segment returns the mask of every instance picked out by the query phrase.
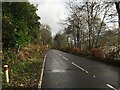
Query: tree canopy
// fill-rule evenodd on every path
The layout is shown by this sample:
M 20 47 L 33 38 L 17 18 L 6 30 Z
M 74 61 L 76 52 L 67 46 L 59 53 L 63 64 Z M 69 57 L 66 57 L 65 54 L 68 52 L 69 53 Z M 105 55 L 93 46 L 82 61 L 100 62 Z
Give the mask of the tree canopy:
M 37 42 L 37 40 L 36 40 L 38 36 L 40 24 L 40 22 L 38 21 L 40 18 L 36 13 L 37 9 L 34 5 L 29 3 L 30 2 L 23 2 L 25 3 L 19 2 L 20 3 L 14 2 L 4 2 L 2 5 L 2 11 L 3 9 L 2 17 L 3 15 L 2 21 L 3 39 L 2 37 L 3 41 L 3 49 L 6 48 L 21 47 L 31 42 Z

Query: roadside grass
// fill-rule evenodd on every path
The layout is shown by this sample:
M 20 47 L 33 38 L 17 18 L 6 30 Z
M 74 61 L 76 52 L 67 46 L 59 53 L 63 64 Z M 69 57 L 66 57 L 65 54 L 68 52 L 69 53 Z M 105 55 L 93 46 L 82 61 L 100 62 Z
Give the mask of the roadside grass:
M 41 48 L 39 48 L 34 45 L 34 49 L 33 46 L 31 49 L 31 47 L 28 49 L 24 51 L 27 52 L 29 52 L 31 53 L 26 55 L 26 53 L 25 54 L 23 49 L 21 52 L 22 52 L 19 58 L 20 59 L 16 58 L 10 59 L 10 57 L 8 61 L 10 62 L 6 63 L 9 65 L 9 77 L 10 81 L 7 85 L 7 83 L 5 83 L 4 78 L 4 73 L 2 76 L 2 87 L 5 88 L 36 88 L 38 87 L 38 83 L 40 78 L 41 70 L 42 65 L 45 53 L 45 51 L 41 53 L 39 52 L 41 52 Z M 7 62 L 3 62 L 3 66 L 5 63 Z M 31 50 L 33 52 L 30 52 Z M 37 48 L 38 50 L 35 49 Z

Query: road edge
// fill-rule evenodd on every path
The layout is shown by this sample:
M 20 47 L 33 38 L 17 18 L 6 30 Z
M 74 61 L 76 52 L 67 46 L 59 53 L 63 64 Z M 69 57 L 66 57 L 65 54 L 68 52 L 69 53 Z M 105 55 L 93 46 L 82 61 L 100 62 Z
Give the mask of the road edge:
M 40 79 L 38 83 L 38 89 L 41 89 L 43 77 L 43 75 L 45 64 L 47 54 L 45 54 L 44 59 L 42 66 L 41 72 Z

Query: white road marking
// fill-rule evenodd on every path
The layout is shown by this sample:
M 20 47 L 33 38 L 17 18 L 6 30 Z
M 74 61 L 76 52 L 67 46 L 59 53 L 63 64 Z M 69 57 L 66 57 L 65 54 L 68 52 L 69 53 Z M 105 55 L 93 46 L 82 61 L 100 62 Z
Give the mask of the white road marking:
M 63 55 L 59 54 L 57 55 L 61 56 Z
M 63 56 L 63 60 L 64 59 L 68 61 L 68 59 L 67 58 Z
M 86 70 L 81 67 L 78 67 L 83 71 L 84 71 Z
M 71 63 L 86 73 L 90 73 L 88 71 L 74 63 L 74 62 Z
M 38 88 L 41 88 L 42 84 L 43 75 L 45 64 L 45 62 L 47 54 L 46 54 L 44 58 L 44 60 L 42 66 L 40 79 L 38 84 Z
M 64 59 L 68 61 L 68 59 L 67 58 L 63 56 L 63 58 L 62 55 L 57 53 L 59 56 L 60 56 Z
M 90 73 L 88 71 L 74 63 L 73 61 L 72 64 L 86 73 Z M 67 58 L 63 56 L 63 58 L 62 55 L 57 53 L 59 56 L 60 56 L 64 59 L 68 61 L 68 59 Z M 92 77 L 96 77 L 94 74 Z
M 90 72 L 86 71 L 84 72 L 88 73 Z
M 85 71 L 85 69 L 84 69 L 73 62 L 71 63 L 83 71 Z
M 116 88 L 109 84 L 107 84 L 108 87 L 114 90 L 118 90 Z
M 93 77 L 96 77 L 94 74 Z

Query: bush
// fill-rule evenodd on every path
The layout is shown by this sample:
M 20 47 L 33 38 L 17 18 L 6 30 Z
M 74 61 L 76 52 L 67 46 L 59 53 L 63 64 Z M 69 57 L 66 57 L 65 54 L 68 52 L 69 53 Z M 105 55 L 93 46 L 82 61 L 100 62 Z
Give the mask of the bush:
M 88 50 L 81 50 L 80 53 L 80 55 L 85 56 L 89 56 L 90 55 L 90 51 Z
M 90 50 L 90 55 L 93 56 L 100 58 L 103 58 L 104 52 L 105 51 L 101 48 L 94 48 Z
M 29 45 L 29 46 L 21 50 L 18 54 L 18 59 L 20 59 L 24 60 L 30 58 L 31 58 L 35 55 L 33 54 L 36 54 L 36 52 L 40 52 L 38 53 L 42 54 L 47 51 L 47 47 L 44 45 Z
M 120 48 L 116 48 L 118 49 L 113 49 L 113 51 L 109 52 L 109 58 L 108 56 L 109 59 L 120 60 Z
M 79 54 L 81 50 L 80 48 L 76 47 L 75 46 L 72 50 L 72 53 L 77 54 Z
M 71 53 L 72 49 L 71 47 L 68 47 L 64 50 L 67 52 Z

